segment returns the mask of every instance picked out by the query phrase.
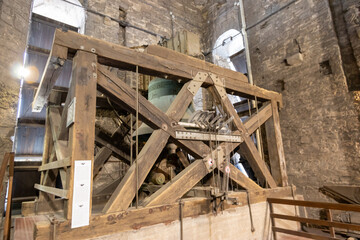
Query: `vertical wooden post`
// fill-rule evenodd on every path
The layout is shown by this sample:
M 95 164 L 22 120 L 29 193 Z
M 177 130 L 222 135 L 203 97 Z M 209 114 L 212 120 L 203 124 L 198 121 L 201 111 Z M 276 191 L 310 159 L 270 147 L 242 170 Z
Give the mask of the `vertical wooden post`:
M 52 134 L 49 117 L 49 108 L 46 109 L 45 130 L 44 142 L 42 160 L 42 165 L 46 164 L 50 161 L 51 155 L 55 154 L 53 153 L 54 147 L 53 149 L 54 142 L 53 144 Z M 56 171 L 50 170 L 46 170 L 48 171 L 42 171 L 41 173 L 40 184 L 50 186 L 48 185 L 53 185 L 50 183 L 55 183 L 56 179 Z M 39 191 L 39 201 L 47 201 L 54 200 L 55 196 L 42 191 Z
M 276 101 L 272 100 L 271 103 L 273 116 L 265 123 L 268 147 L 270 162 L 271 171 L 274 178 L 278 185 L 283 186 L 288 186 L 288 179 L 286 171 L 285 155 L 284 154 L 283 144 L 280 126 L 280 122 L 278 108 Z
M 68 186 L 68 199 L 65 203 L 65 215 L 68 220 L 72 218 L 73 193 L 74 187 L 74 169 L 76 161 L 87 160 L 91 160 L 91 168 L 93 169 L 94 156 L 95 126 L 97 79 L 97 56 L 94 54 L 78 50 L 73 60 L 72 77 L 69 91 L 70 97 L 70 104 L 68 108 L 63 111 L 67 111 L 69 128 L 69 138 L 68 147 L 71 158 L 71 165 L 67 172 L 68 174 L 66 186 Z M 90 191 L 89 216 L 91 216 L 91 201 L 92 177 L 91 175 L 90 184 Z
M 330 209 L 326 209 L 327 219 L 330 223 L 331 222 L 333 221 L 332 214 L 331 210 Z M 334 227 L 329 227 L 331 237 L 335 237 L 334 238 L 336 237 L 335 232 L 335 231 Z
M 7 200 L 6 213 L 4 225 L 4 240 L 9 240 L 10 238 L 11 219 L 11 215 L 12 197 L 13 182 L 14 170 L 14 154 L 12 151 L 9 156 L 9 172 L 8 191 L 8 196 Z

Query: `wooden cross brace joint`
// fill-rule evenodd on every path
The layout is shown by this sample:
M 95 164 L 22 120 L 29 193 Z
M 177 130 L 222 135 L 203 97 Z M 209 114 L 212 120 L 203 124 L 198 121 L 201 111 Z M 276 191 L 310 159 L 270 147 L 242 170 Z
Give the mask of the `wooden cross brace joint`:
M 193 94 L 191 95 L 195 95 L 208 76 L 208 74 L 204 72 L 198 72 L 195 76 L 192 81 L 191 80 L 189 85 L 188 83 L 187 89 Z

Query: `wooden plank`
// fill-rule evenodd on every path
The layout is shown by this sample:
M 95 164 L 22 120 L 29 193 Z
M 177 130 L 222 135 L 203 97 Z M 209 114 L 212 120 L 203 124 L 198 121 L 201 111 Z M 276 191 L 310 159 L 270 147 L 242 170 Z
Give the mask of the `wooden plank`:
M 39 214 L 43 214 L 59 212 L 64 210 L 64 199 L 62 199 L 58 198 L 51 201 L 38 201 L 40 200 L 35 201 L 23 202 L 22 205 L 21 210 L 21 214 L 24 216 L 29 216 Z
M 107 148 L 108 149 L 116 155 L 116 157 L 127 164 L 130 164 L 130 156 L 126 153 L 121 150 L 115 146 L 108 142 L 103 139 L 96 134 L 95 138 L 95 142 L 100 145 Z
M 112 153 L 112 152 L 109 148 L 105 147 L 102 147 L 96 155 L 95 157 L 93 171 L 93 177 L 95 177 L 97 175 L 101 168 L 110 157 Z
M 75 117 L 74 123 L 69 128 L 69 140 L 68 144 L 71 155 L 71 168 L 67 171 L 68 175 L 66 185 L 69 190 L 68 202 L 67 200 L 65 204 L 65 215 L 67 219 L 70 219 L 72 215 L 72 204 L 74 181 L 74 170 L 75 162 L 79 160 L 89 160 L 93 163 L 94 159 L 95 137 L 95 123 L 97 83 L 97 57 L 95 54 L 82 51 L 78 51 L 73 61 L 72 79 L 71 79 L 69 95 L 70 102 L 74 100 L 74 109 L 73 113 Z M 90 198 L 89 211 L 91 217 L 91 190 L 90 193 Z M 91 175 L 90 184 L 90 189 L 92 189 L 92 177 Z M 66 107 L 63 111 L 69 111 Z
M 68 197 L 68 190 L 60 189 L 52 187 L 50 187 L 38 184 L 35 184 L 34 188 L 39 189 L 37 190 L 41 191 L 57 196 L 67 199 Z
M 337 238 L 322 236 L 317 235 L 305 232 L 297 231 L 286 229 L 276 227 L 272 227 L 272 230 L 275 232 L 279 232 L 295 236 L 304 237 L 316 240 L 338 240 L 338 238 Z
M 57 79 L 62 71 L 64 65 L 67 58 L 67 48 L 60 46 L 54 43 L 45 67 L 40 83 L 35 95 L 32 105 L 32 112 L 41 112 L 42 108 L 46 104 L 49 97 L 52 89 L 55 84 Z
M 272 127 L 274 129 L 269 131 L 269 137 L 274 139 L 275 140 L 270 141 L 271 145 L 268 144 L 269 155 L 269 156 L 273 158 L 271 159 L 270 163 L 276 161 L 277 161 L 277 163 L 272 165 L 276 165 L 276 170 L 278 178 L 278 182 L 279 180 L 281 184 L 281 186 L 288 186 L 288 179 L 286 170 L 286 166 L 285 157 L 282 138 L 280 126 L 280 122 L 277 102 L 273 101 L 271 101 L 272 113 L 273 117 L 269 124 L 274 124 L 271 126 L 267 126 L 267 130 Z
M 277 187 L 276 183 L 271 174 L 268 168 L 262 158 L 254 143 L 251 139 L 239 116 L 237 115 L 236 111 L 225 93 L 224 88 L 216 84 L 216 81 L 220 81 L 218 77 L 210 73 L 210 76 L 213 80 L 215 84 L 214 87 L 210 88 L 210 92 L 219 99 L 224 110 L 228 115 L 234 117 L 233 122 L 238 130 L 240 131 L 240 135 L 244 138 L 244 143 L 240 144 L 240 150 L 245 154 L 250 165 L 254 171 L 258 178 L 260 177 L 264 178 L 271 188 Z
M 263 89 L 238 80 L 246 78 L 239 73 L 231 73 L 232 77 L 221 75 L 225 72 L 229 73 L 229 71 L 219 68 L 212 64 L 205 62 L 203 67 L 197 66 L 191 62 L 189 63 L 185 61 L 178 62 L 168 58 L 165 58 L 130 49 L 122 46 L 110 43 L 97 39 L 70 31 L 66 32 L 62 32 L 61 30 L 56 30 L 54 39 L 54 43 L 63 46 L 67 47 L 73 51 L 80 49 L 91 52 L 91 50 L 96 51 L 100 63 L 103 64 L 115 67 L 134 71 L 134 66 L 139 66 L 139 73 L 161 77 L 167 77 L 176 80 L 180 78 L 186 81 L 191 80 L 194 75 L 192 74 L 199 72 L 212 72 L 226 78 L 225 86 L 230 93 L 249 97 L 256 96 L 260 99 L 275 99 L 281 103 L 282 99 L 281 94 Z M 210 80 L 206 80 L 207 85 L 212 84 Z
M 356 224 L 352 224 L 339 222 L 335 222 L 324 220 L 313 219 L 287 215 L 279 214 L 271 214 L 270 217 L 278 219 L 281 219 L 293 221 L 304 223 L 309 223 L 314 225 L 323 226 L 327 226 L 333 228 L 338 228 L 350 230 L 360 231 L 360 225 Z
M 58 160 L 62 160 L 68 157 L 69 156 L 69 152 L 67 148 L 67 141 L 59 140 L 58 139 L 61 123 L 61 117 L 60 112 L 58 107 L 50 107 L 49 110 L 49 119 L 54 145 L 56 156 Z
M 9 160 L 8 158 L 9 164 L 9 172 L 8 189 L 6 211 L 4 224 L 3 237 L 4 240 L 10 240 L 11 234 L 10 235 L 11 223 L 11 213 L 12 201 L 13 187 L 14 167 L 14 159 L 15 153 L 11 152 L 9 155 Z
M 107 213 L 114 212 L 127 209 L 130 204 L 135 196 L 136 192 L 141 186 L 146 177 L 160 154 L 167 143 L 169 136 L 170 135 L 160 129 L 154 131 L 150 137 L 145 145 L 140 152 L 138 156 L 138 164 L 139 168 L 138 177 L 139 175 L 138 181 L 139 185 L 136 191 L 136 175 L 135 173 L 136 163 L 131 166 L 105 206 L 102 212 Z
M 115 213 L 92 216 L 90 221 L 90 225 L 82 228 L 71 229 L 71 225 L 70 221 L 61 222 L 57 226 L 57 239 L 86 239 L 100 237 L 105 235 L 109 235 L 126 231 L 133 231 L 145 227 L 157 224 L 164 223 L 168 224 L 179 219 L 179 203 L 175 203 L 166 205 L 134 209 L 134 208 Z M 183 207 L 183 218 L 195 217 L 201 215 L 212 214 L 213 208 L 212 209 L 211 199 L 201 198 L 192 198 L 190 199 L 182 199 Z M 267 196 L 280 197 L 291 197 L 291 188 L 279 188 L 275 189 L 264 189 L 261 191 L 249 192 L 252 204 L 266 201 Z M 238 205 L 229 204 L 227 201 L 224 201 L 224 210 L 238 208 L 241 206 L 247 205 L 247 192 L 229 192 L 229 197 L 238 199 L 237 200 Z M 38 240 L 48 240 L 51 233 L 51 227 L 49 223 L 46 227 L 41 223 L 37 224 L 34 238 Z
M 157 191 L 149 197 L 144 200 L 142 206 L 154 206 L 164 204 L 171 204 L 177 200 L 187 192 L 195 185 L 208 173 L 208 169 L 202 160 L 197 160 L 192 163 L 184 170 L 178 174 L 170 181 Z
M 62 185 L 63 190 L 64 189 L 67 189 L 67 179 L 66 181 L 67 177 L 67 171 L 66 173 L 67 169 L 66 171 L 63 167 L 62 169 L 59 169 L 60 180 Z
M 281 199 L 273 198 L 269 198 L 268 201 L 270 203 L 279 204 L 290 205 L 307 207 L 318 208 L 322 208 L 336 210 L 349 211 L 360 212 L 360 205 L 350 204 L 333 203 L 323 202 L 305 201 L 297 200 Z
M 248 134 L 250 134 L 254 133 L 256 129 L 257 129 L 269 119 L 272 115 L 272 110 L 271 105 L 270 103 L 266 103 L 259 109 L 258 113 L 254 114 L 247 119 L 243 124 L 244 124 Z
M 258 191 L 262 189 L 262 188 L 249 178 L 245 176 L 242 172 L 233 165 L 229 163 L 230 173 L 229 177 L 235 182 L 245 189 L 252 191 L 256 190 Z M 225 174 L 228 174 L 224 171 L 224 167 L 220 167 L 219 169 Z
M 56 169 L 70 166 L 70 157 L 66 158 L 65 159 L 52 162 L 42 165 L 38 168 L 38 171 L 43 171 L 51 169 Z

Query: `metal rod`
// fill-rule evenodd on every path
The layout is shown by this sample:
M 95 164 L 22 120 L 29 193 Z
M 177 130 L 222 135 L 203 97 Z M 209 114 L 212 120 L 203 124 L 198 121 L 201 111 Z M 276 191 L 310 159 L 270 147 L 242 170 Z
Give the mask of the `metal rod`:
M 251 223 L 251 232 L 255 232 L 255 230 L 253 220 L 251 205 L 250 200 L 250 196 L 248 191 L 246 191 L 247 193 L 247 199 L 249 210 L 250 219 Z
M 183 206 L 184 204 L 180 198 L 179 202 L 180 220 L 180 239 L 182 240 L 184 239 L 183 232 Z
M 130 114 L 130 168 L 133 164 L 133 136 L 132 138 L 133 134 L 133 114 Z M 131 208 L 133 205 L 133 203 L 131 203 Z
M 136 208 L 138 208 L 138 184 L 139 186 L 138 179 L 138 128 L 139 130 L 138 122 L 139 104 L 139 98 L 138 77 L 138 66 L 136 66 L 136 163 L 135 161 L 136 167 L 136 204 Z

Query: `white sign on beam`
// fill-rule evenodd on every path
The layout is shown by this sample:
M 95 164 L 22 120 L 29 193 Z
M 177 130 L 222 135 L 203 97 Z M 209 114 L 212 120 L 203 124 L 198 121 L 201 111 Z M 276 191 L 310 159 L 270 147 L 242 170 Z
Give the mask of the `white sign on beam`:
M 74 181 L 73 194 L 72 211 L 72 215 L 71 228 L 76 228 L 89 225 L 90 212 L 90 208 L 91 180 L 91 160 L 76 160 L 74 166 Z

